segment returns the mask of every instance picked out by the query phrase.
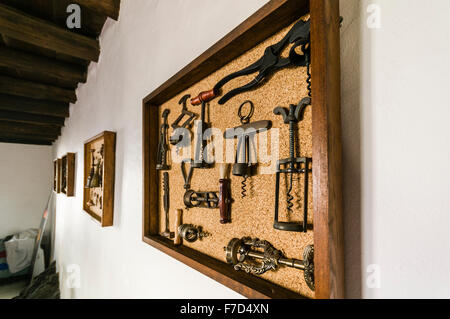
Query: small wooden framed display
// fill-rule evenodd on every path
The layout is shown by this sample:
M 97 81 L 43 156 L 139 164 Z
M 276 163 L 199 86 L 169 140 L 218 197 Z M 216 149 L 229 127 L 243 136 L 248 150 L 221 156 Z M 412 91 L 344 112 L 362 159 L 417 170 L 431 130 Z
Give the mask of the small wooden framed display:
M 66 196 L 70 197 L 74 196 L 74 190 L 75 168 L 75 153 L 68 153 L 62 157 L 61 162 L 61 172 L 60 176 L 61 184 L 60 188 L 62 193 L 66 194 Z
M 54 178 L 53 185 L 53 189 L 56 193 L 60 193 L 61 191 L 60 187 L 61 185 L 60 169 L 61 165 L 61 159 L 55 159 L 53 163 Z
M 84 178 L 83 209 L 96 220 L 100 223 L 102 227 L 113 226 L 114 198 L 115 161 L 115 146 L 116 132 L 105 131 L 100 134 L 86 141 L 84 145 Z

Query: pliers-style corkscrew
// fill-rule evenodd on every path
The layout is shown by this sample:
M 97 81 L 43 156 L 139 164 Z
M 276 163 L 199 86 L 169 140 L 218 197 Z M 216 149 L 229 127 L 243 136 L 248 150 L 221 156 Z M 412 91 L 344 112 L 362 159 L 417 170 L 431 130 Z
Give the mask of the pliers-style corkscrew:
M 220 95 L 222 87 L 231 80 L 241 76 L 248 75 L 259 72 L 253 80 L 247 84 L 241 87 L 233 89 L 227 93 L 217 102 L 222 105 L 235 96 L 239 94 L 253 89 L 256 87 L 271 74 L 281 69 L 292 66 L 305 66 L 309 61 L 310 48 L 309 44 L 310 40 L 310 21 L 299 20 L 283 38 L 277 43 L 266 48 L 263 56 L 257 61 L 251 65 L 241 70 L 231 74 L 225 77 L 216 84 L 212 90 L 208 91 L 202 92 L 196 97 L 190 100 L 192 105 L 198 105 L 207 102 Z M 288 45 L 294 43 L 290 50 L 288 57 L 285 58 L 281 57 L 281 53 Z M 299 54 L 296 50 L 300 46 L 303 54 Z
M 291 29 L 281 41 L 266 48 L 263 56 L 256 62 L 244 69 L 231 74 L 219 81 L 214 87 L 214 92 L 219 92 L 222 87 L 231 80 L 238 77 L 251 74 L 259 71 L 258 75 L 250 82 L 242 87 L 236 88 L 228 92 L 219 100 L 218 104 L 223 104 L 236 95 L 254 88 L 269 75 L 278 70 L 284 68 L 291 66 L 306 66 L 306 60 L 305 56 L 310 52 L 304 52 L 310 48 L 306 48 L 306 44 L 309 43 L 310 27 L 310 22 L 308 21 L 299 20 Z M 280 55 L 284 48 L 290 43 L 294 43 L 289 53 L 289 56 L 285 58 L 281 58 Z M 296 48 L 301 46 L 304 54 L 301 55 L 296 52 Z

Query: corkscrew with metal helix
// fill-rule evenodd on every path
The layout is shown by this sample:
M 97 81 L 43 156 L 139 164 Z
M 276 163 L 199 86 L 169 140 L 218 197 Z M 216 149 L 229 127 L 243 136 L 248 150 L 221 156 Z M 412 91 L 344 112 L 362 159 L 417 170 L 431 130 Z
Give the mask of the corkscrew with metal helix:
M 227 129 L 224 137 L 227 139 L 234 138 L 238 139 L 236 152 L 235 163 L 233 164 L 232 173 L 235 176 L 239 176 L 243 178 L 241 182 L 241 194 L 242 198 L 247 197 L 247 192 L 246 185 L 248 178 L 254 174 L 254 169 L 256 165 L 256 148 L 254 139 L 256 134 L 271 129 L 272 122 L 268 120 L 264 120 L 252 122 L 250 120 L 254 112 L 254 105 L 252 101 L 246 99 L 240 106 L 238 110 L 238 115 L 240 119 L 241 125 L 232 129 Z M 250 106 L 247 114 L 243 114 L 243 109 L 246 104 Z
M 275 207 L 274 228 L 278 230 L 286 231 L 303 232 L 307 231 L 308 192 L 308 177 L 310 170 L 310 164 L 313 159 L 306 157 L 295 157 L 295 136 L 296 124 L 303 119 L 304 112 L 307 106 L 311 105 L 311 97 L 305 97 L 296 105 L 291 104 L 289 109 L 278 107 L 274 109 L 274 114 L 282 116 L 285 124 L 289 124 L 289 158 L 279 160 L 277 164 L 275 199 Z M 279 204 L 280 182 L 280 174 L 284 172 L 289 179 L 288 184 L 289 185 L 286 194 L 287 213 L 292 214 L 294 203 L 293 205 L 294 196 L 292 195 L 293 187 L 293 174 L 304 174 L 303 197 L 303 222 L 301 223 L 284 221 L 286 222 L 279 221 Z

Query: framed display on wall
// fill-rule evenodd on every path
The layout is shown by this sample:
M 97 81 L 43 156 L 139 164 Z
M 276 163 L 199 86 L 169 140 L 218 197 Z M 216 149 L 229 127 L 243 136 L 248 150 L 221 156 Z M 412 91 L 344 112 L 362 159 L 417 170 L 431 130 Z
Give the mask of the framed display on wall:
M 344 296 L 341 175 L 339 2 L 326 0 L 272 0 L 162 85 L 143 99 L 143 241 L 249 298 L 340 298 Z M 201 151 L 206 144 L 205 129 L 212 127 L 221 132 L 213 137 L 234 138 L 236 146 L 229 162 L 208 161 L 209 155 Z M 272 173 L 268 173 L 262 162 L 251 162 L 252 136 L 261 132 L 271 136 L 268 148 L 273 151 L 276 144 L 279 150 Z M 228 136 L 224 133 L 229 129 L 254 129 L 255 133 Z M 193 136 L 187 145 L 181 144 L 182 138 L 174 131 L 181 128 Z M 174 160 L 188 145 L 192 151 L 187 160 Z M 198 126 L 188 122 L 195 119 L 202 125 Z M 219 153 L 214 147 L 214 157 Z
M 116 132 L 105 131 L 100 134 L 86 141 L 84 145 L 84 181 L 83 204 L 83 210 L 100 223 L 102 227 L 113 226 L 114 202 L 115 157 L 115 148 Z
M 63 193 L 68 197 L 74 196 L 75 169 L 75 153 L 68 153 L 62 157 L 61 162 L 61 184 L 60 188 L 62 193 Z
M 56 193 L 60 193 L 61 191 L 61 159 L 55 159 L 53 163 L 53 170 L 54 174 L 53 185 L 53 189 Z

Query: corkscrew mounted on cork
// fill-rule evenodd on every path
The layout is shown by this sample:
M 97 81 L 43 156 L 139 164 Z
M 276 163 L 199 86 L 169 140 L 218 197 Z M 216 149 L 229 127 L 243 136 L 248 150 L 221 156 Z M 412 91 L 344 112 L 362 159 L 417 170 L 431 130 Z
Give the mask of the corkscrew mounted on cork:
M 310 21 L 299 20 L 278 43 L 271 45 L 266 48 L 262 57 L 252 64 L 243 69 L 228 75 L 219 81 L 212 90 L 203 92 L 196 98 L 191 100 L 192 105 L 198 105 L 204 101 L 209 101 L 221 94 L 222 87 L 232 80 L 239 77 L 257 73 L 252 81 L 243 86 L 233 89 L 226 93 L 217 103 L 222 105 L 232 98 L 237 95 L 254 89 L 263 83 L 268 79 L 270 75 L 277 71 L 288 67 L 297 66 L 306 66 L 306 47 L 309 42 L 310 36 Z M 281 57 L 283 51 L 289 44 L 293 44 L 290 49 L 287 57 Z M 303 54 L 299 54 L 297 48 L 302 48 Z
M 191 184 L 190 184 L 192 177 L 194 169 L 193 161 L 189 159 L 190 166 L 189 170 L 190 171 L 186 172 L 186 161 L 181 161 L 181 170 L 185 184 L 184 185 L 185 192 L 183 196 L 183 200 L 185 205 L 187 209 L 192 208 L 206 208 L 213 209 L 217 208 L 219 204 L 219 200 L 217 192 L 213 191 L 203 192 L 191 190 Z
M 95 166 L 94 161 L 95 163 L 95 159 L 94 152 L 95 154 L 95 149 L 92 149 L 90 150 L 91 154 L 91 167 L 90 172 L 87 178 L 86 185 L 85 183 L 85 188 L 92 188 L 91 184 L 95 174 Z
M 103 177 L 103 159 L 104 145 L 103 143 L 99 152 L 100 156 L 97 161 L 97 164 L 95 164 L 95 149 L 91 149 L 92 158 L 91 161 L 91 168 L 90 173 L 88 176 L 85 186 L 85 188 L 93 188 L 102 187 Z
M 198 240 L 202 240 L 203 238 L 211 236 L 211 234 L 206 231 L 204 231 L 202 226 L 198 226 L 190 224 L 183 224 L 178 227 L 177 232 L 178 232 L 180 237 L 190 243 L 194 243 Z
M 170 165 L 168 165 L 167 158 L 167 154 L 169 150 L 169 149 L 167 141 L 167 132 L 169 127 L 168 122 L 168 116 L 170 112 L 170 110 L 169 109 L 165 109 L 162 114 L 163 122 L 162 126 L 161 124 L 160 136 L 158 145 L 156 170 L 170 170 Z
M 289 124 L 289 158 L 279 160 L 277 164 L 276 179 L 275 202 L 274 227 L 275 229 L 284 231 L 303 232 L 307 232 L 308 195 L 308 176 L 311 171 L 310 166 L 312 159 L 307 157 L 295 157 L 295 136 L 294 136 L 296 125 L 298 122 L 303 120 L 304 112 L 307 106 L 311 105 L 311 97 L 306 97 L 301 100 L 298 105 L 292 105 L 291 103 L 289 110 L 282 107 L 278 107 L 274 109 L 274 114 L 282 116 L 285 124 Z M 286 194 L 287 200 L 287 211 L 290 215 L 293 211 L 292 207 L 295 205 L 292 202 L 294 198 L 291 194 L 293 190 L 293 174 L 304 174 L 304 183 L 303 188 L 304 194 L 303 219 L 303 223 L 291 222 L 285 222 L 279 221 L 279 204 L 280 182 L 280 173 L 286 173 L 289 180 L 288 189 Z
M 67 159 L 63 158 L 62 161 L 62 173 L 61 188 L 64 192 L 68 191 L 66 190 L 67 184 Z
M 185 192 L 183 196 L 184 203 L 187 209 L 192 208 L 205 208 L 214 209 L 219 208 L 220 212 L 220 223 L 223 224 L 231 222 L 231 202 L 232 204 L 230 185 L 231 182 L 227 176 L 228 174 L 228 164 L 222 164 L 220 167 L 219 192 L 214 191 L 202 192 L 192 190 L 190 182 L 193 174 L 194 168 L 192 165 L 192 160 L 188 173 L 186 170 L 186 164 L 184 160 L 181 164 L 181 171 L 185 182 L 184 186 Z
M 180 144 L 183 140 L 183 135 L 189 132 L 188 130 L 190 129 L 194 120 L 197 116 L 197 114 L 190 112 L 187 108 L 187 100 L 191 97 L 188 93 L 179 100 L 179 105 L 182 105 L 182 109 L 181 113 L 175 121 L 171 125 L 173 130 L 173 134 L 169 138 L 170 144 L 179 146 L 183 147 L 187 146 L 186 142 L 191 140 L 190 139 L 184 138 L 185 143 Z M 187 117 L 184 121 L 182 120 Z M 183 121 L 182 125 L 180 123 Z
M 219 198 L 220 220 L 221 224 L 231 223 L 231 205 L 232 201 L 231 194 L 231 181 L 228 176 L 229 172 L 229 164 L 224 163 L 220 165 L 219 193 Z
M 283 252 L 274 248 L 270 242 L 256 238 L 246 237 L 241 238 L 233 238 L 224 249 L 226 253 L 226 259 L 227 263 L 233 265 L 233 268 L 237 271 L 241 270 L 251 274 L 260 275 L 268 271 L 276 271 L 280 266 L 284 266 L 304 271 L 304 279 L 309 288 L 313 291 L 315 290 L 314 271 L 314 245 L 307 245 L 303 253 L 303 260 L 285 258 Z
M 256 148 L 254 139 L 256 134 L 270 129 L 272 125 L 272 121 L 266 120 L 258 121 L 249 123 L 254 111 L 254 105 L 252 101 L 248 100 L 241 104 L 238 110 L 238 115 L 242 125 L 235 127 L 231 129 L 227 129 L 224 135 L 225 139 L 238 138 L 235 161 L 233 165 L 232 174 L 235 176 L 239 176 L 243 178 L 241 185 L 241 194 L 242 198 L 247 197 L 246 182 L 248 178 L 254 175 L 254 170 L 256 166 Z M 247 114 L 243 114 L 243 108 L 247 103 L 249 106 L 249 110 Z
M 211 164 L 206 161 L 205 157 L 206 141 L 203 137 L 204 137 L 204 133 L 209 126 L 209 125 L 206 121 L 206 106 L 208 102 L 212 100 L 216 95 L 212 92 L 202 92 L 195 98 L 191 99 L 191 104 L 194 106 L 201 104 L 201 118 L 200 127 L 197 127 L 196 135 L 197 135 L 195 148 L 194 153 L 194 159 L 192 163 L 192 167 L 197 168 L 204 169 L 211 168 Z
M 169 231 L 169 207 L 170 203 L 169 194 L 169 176 L 167 172 L 163 172 L 163 189 L 164 193 L 163 197 L 163 201 L 165 216 L 165 229 L 161 234 L 161 236 L 168 238 L 172 238 L 174 237 L 174 233 Z

